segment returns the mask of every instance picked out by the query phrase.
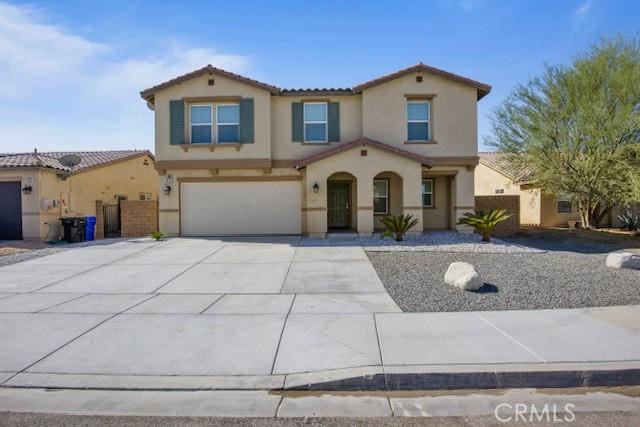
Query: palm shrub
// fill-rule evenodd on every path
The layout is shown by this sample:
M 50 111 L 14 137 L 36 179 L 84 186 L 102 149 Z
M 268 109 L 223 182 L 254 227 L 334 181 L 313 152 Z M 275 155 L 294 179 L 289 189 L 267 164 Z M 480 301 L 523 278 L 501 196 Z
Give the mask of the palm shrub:
M 398 216 L 394 215 L 387 215 L 381 219 L 381 223 L 386 227 L 382 237 L 391 236 L 395 236 L 395 241 L 403 241 L 405 234 L 419 222 L 413 215 L 409 214 L 405 215 L 403 214 Z
M 464 216 L 459 219 L 458 224 L 465 224 L 474 228 L 474 230 L 482 236 L 482 241 L 489 242 L 494 228 L 499 224 L 512 216 L 512 214 L 508 214 L 505 209 L 494 209 L 485 214 L 483 211 L 476 211 L 473 213 L 465 213 Z
M 640 230 L 640 214 L 634 215 L 629 211 L 627 211 L 617 216 L 618 220 L 622 223 L 622 228 L 626 230 L 633 231 Z
M 164 236 L 164 234 L 162 232 L 158 231 L 154 231 L 151 233 L 151 237 L 155 240 L 158 241 L 162 239 Z

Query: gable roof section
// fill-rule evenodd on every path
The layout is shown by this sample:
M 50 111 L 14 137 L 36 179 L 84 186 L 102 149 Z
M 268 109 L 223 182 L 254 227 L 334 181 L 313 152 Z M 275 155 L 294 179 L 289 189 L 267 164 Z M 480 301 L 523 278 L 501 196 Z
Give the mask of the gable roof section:
M 430 66 L 419 63 L 418 64 L 398 71 L 369 81 L 353 87 L 353 93 L 360 93 L 367 89 L 407 75 L 416 72 L 424 72 L 466 85 L 473 87 L 477 89 L 477 99 L 479 100 L 491 91 L 491 86 L 487 84 L 483 83 Z
M 206 74 L 222 76 L 242 83 L 268 91 L 273 95 L 288 96 L 345 96 L 358 94 L 367 89 L 415 72 L 423 72 L 439 76 L 477 89 L 477 100 L 481 99 L 491 91 L 491 86 L 468 78 L 464 77 L 433 67 L 418 63 L 418 64 L 384 76 L 374 79 L 351 88 L 317 88 L 283 89 L 214 67 L 210 64 L 199 69 L 172 79 L 147 89 L 140 92 L 141 97 L 147 101 L 152 103 L 156 92 Z
M 214 67 L 209 64 L 195 71 L 180 76 L 144 90 L 140 92 L 141 97 L 147 101 L 151 101 L 155 93 L 161 90 L 201 76 L 205 74 L 216 75 L 221 76 L 255 87 L 271 92 L 273 94 L 277 94 L 280 92 L 280 88 L 264 83 L 230 72 Z
M 484 165 L 492 169 L 517 183 L 524 183 L 531 180 L 533 176 L 531 171 L 524 169 L 519 169 L 510 164 L 507 160 L 507 156 L 505 154 L 496 152 L 479 152 L 479 162 Z
M 89 169 L 108 165 L 142 156 L 148 156 L 154 158 L 150 151 L 146 150 L 125 150 L 121 151 L 103 151 L 81 152 L 49 152 L 9 153 L 4 153 L 0 154 L 0 170 L 5 169 L 30 168 L 41 168 L 70 173 L 82 172 Z M 59 159 L 69 154 L 74 154 L 81 157 L 81 162 L 76 166 L 70 168 L 60 163 Z
M 359 146 L 372 147 L 388 153 L 416 161 L 427 167 L 431 167 L 434 165 L 432 160 L 427 157 L 413 153 L 364 137 L 362 137 L 355 140 L 342 144 L 336 146 L 328 150 L 309 156 L 298 161 L 295 166 L 298 170 L 310 164 L 326 158 L 331 157 Z

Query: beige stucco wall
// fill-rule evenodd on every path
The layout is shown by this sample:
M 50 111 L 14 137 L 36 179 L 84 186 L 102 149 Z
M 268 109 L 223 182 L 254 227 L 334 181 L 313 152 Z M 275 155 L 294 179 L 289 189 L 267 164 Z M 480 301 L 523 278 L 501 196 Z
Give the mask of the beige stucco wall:
M 283 160 L 300 159 L 328 149 L 333 146 L 356 139 L 362 136 L 362 119 L 361 96 L 356 96 L 308 97 L 272 96 L 272 126 L 271 130 L 272 150 L 273 159 Z M 340 141 L 323 144 L 292 142 L 292 110 L 291 103 L 296 102 L 311 102 L 315 100 L 340 103 Z
M 365 90 L 362 95 L 362 113 L 363 135 L 414 152 L 429 156 L 477 156 L 477 89 L 439 77 L 423 73 L 423 83 L 416 83 L 416 72 Z M 431 94 L 436 95 L 431 102 L 432 138 L 438 144 L 404 144 L 407 139 L 406 108 L 407 99 L 404 94 Z
M 155 154 L 157 160 L 221 159 L 241 158 L 260 159 L 267 159 L 271 157 L 271 96 L 270 92 L 217 75 L 212 76 L 204 75 L 160 91 L 155 94 Z M 186 97 L 233 97 L 254 98 L 254 144 L 242 144 L 239 151 L 232 147 L 217 148 L 213 153 L 207 147 L 193 148 L 186 152 L 179 146 L 170 144 L 169 100 L 179 100 Z M 185 105 L 185 133 L 188 138 L 189 132 L 188 105 Z M 215 79 L 215 84 L 211 86 L 207 85 L 210 78 Z
M 520 187 L 520 224 L 523 226 L 541 226 L 541 189 L 524 185 Z
M 138 200 L 140 192 L 151 193 L 153 199 L 157 200 L 158 188 L 158 175 L 154 167 L 153 160 L 148 156 L 141 156 L 136 158 L 93 169 L 73 175 L 65 180 L 60 179 L 53 171 L 41 169 L 37 170 L 0 171 L 0 180 L 13 180 L 20 179 L 24 185 L 29 179 L 33 182 L 31 195 L 22 195 L 23 229 L 23 239 L 28 240 L 54 238 L 60 235 L 61 231 L 59 218 L 65 216 L 95 216 L 95 200 L 110 201 L 117 195 L 133 200 Z M 54 200 L 63 203 L 50 209 L 42 209 L 42 199 Z M 48 235 L 49 223 L 52 231 Z M 146 159 L 147 165 L 143 165 Z
M 432 229 L 444 229 L 451 228 L 451 222 L 450 213 L 451 209 L 450 200 L 451 196 L 450 185 L 450 176 L 433 176 L 425 175 L 424 179 L 434 179 L 434 191 L 433 195 L 434 201 L 434 206 L 430 208 L 423 208 L 423 222 L 425 230 Z
M 541 203 L 541 226 L 546 227 L 568 227 L 568 221 L 579 221 L 579 216 L 575 204 L 572 208 L 572 213 L 561 213 L 557 212 L 557 198 L 553 195 L 542 194 Z
M 475 191 L 475 195 L 496 195 L 495 189 L 503 189 L 505 195 L 520 195 L 520 187 L 509 178 L 489 167 L 483 164 L 478 164 L 475 169 L 474 173 L 475 177 L 474 181 Z

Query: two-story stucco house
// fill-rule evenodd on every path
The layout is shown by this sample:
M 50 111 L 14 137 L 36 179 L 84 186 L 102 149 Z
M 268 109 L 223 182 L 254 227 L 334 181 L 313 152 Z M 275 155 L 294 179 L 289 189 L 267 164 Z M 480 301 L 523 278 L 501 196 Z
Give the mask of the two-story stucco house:
M 354 230 L 365 237 L 381 227 L 379 219 L 388 214 L 411 214 L 420 220 L 412 231 L 455 228 L 458 217 L 474 208 L 474 167 L 478 164 L 477 141 L 477 102 L 491 91 L 488 85 L 422 64 L 419 64 L 347 89 L 283 89 L 208 66 L 143 91 L 141 95 L 155 113 L 156 166 L 161 176 L 159 222 L 161 231 L 169 235 L 305 234 L 321 238 L 333 230 Z

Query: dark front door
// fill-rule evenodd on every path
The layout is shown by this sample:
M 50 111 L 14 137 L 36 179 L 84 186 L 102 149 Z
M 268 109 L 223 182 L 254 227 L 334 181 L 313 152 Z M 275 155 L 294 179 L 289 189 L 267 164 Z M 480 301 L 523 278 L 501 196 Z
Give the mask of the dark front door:
M 349 183 L 330 183 L 328 187 L 328 228 L 345 228 L 349 227 L 349 192 L 350 187 Z
M 0 182 L 0 240 L 22 240 L 22 221 L 21 198 L 21 182 Z

